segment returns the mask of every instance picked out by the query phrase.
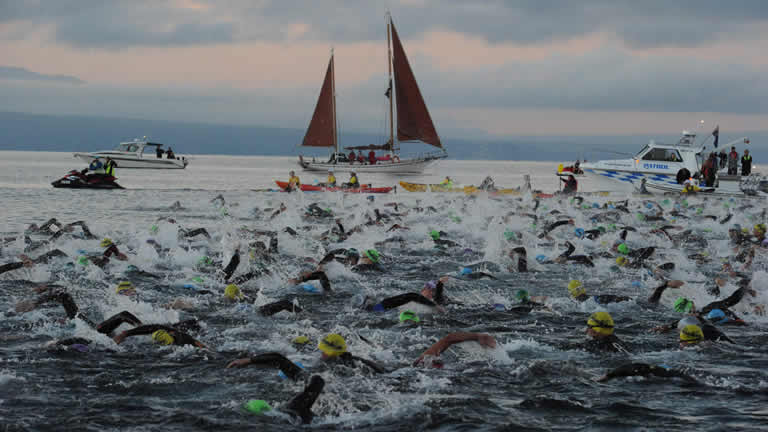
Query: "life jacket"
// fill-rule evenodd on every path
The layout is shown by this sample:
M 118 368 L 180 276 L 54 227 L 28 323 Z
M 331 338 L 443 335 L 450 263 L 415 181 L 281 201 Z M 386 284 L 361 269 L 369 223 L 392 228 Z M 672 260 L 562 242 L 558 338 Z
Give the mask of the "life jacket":
M 336 179 L 335 176 L 331 175 L 329 175 L 327 181 L 328 184 L 334 184 L 336 183 Z
M 114 177 L 114 170 L 115 162 L 110 160 L 105 165 L 105 173 L 106 175 Z
M 300 180 L 298 176 L 294 176 L 289 179 L 289 184 L 293 184 L 296 186 L 300 186 Z
M 355 185 L 359 182 L 358 181 L 356 176 L 352 176 L 349 181 L 349 184 L 351 185 Z

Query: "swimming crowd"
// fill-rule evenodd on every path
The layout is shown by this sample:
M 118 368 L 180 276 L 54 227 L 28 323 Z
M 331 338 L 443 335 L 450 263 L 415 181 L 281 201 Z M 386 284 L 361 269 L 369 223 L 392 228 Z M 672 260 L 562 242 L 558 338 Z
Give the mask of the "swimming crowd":
M 632 355 L 642 349 L 621 338 L 622 328 L 631 322 L 633 308 L 676 313 L 675 320 L 646 327 L 660 339 L 685 350 L 705 350 L 711 344 L 739 344 L 738 331 L 765 315 L 764 288 L 752 283 L 752 276 L 768 247 L 764 208 L 749 201 L 634 197 L 616 202 L 582 195 L 541 200 L 530 197 L 505 198 L 511 207 L 506 214 L 482 215 L 484 229 L 498 247 L 489 255 L 487 245 L 453 235 L 481 200 L 502 198 L 470 197 L 407 205 L 395 196 L 373 197 L 336 212 L 319 201 L 306 205 L 300 194 L 289 194 L 279 207 L 255 209 L 248 225 L 234 229 L 223 223 L 221 229 L 183 226 L 173 217 L 160 217 L 141 239 L 118 239 L 116 233 L 96 233 L 83 221 L 67 223 L 53 218 L 39 225 L 31 223 L 22 235 L 0 238 L 0 275 L 34 287 L 16 303 L 15 313 L 22 316 L 37 308 L 56 321 L 64 318 L 57 306 L 62 305 L 67 320 L 79 320 L 91 328 L 93 337 L 74 336 L 51 341 L 46 347 L 90 356 L 125 344 L 130 339 L 159 345 L 188 346 L 218 354 L 207 361 L 221 361 L 221 368 L 276 369 L 284 379 L 304 384 L 302 391 L 273 409 L 267 394 L 243 402 L 243 412 L 258 414 L 274 411 L 303 424 L 313 422 L 313 405 L 322 396 L 328 379 L 351 373 L 368 375 L 391 374 L 403 368 L 450 368 L 444 353 L 455 345 L 476 345 L 475 353 L 502 350 L 504 339 L 489 333 L 453 330 L 420 349 L 419 356 L 378 361 L 354 354 L 353 342 L 377 346 L 381 341 L 327 329 L 293 335 L 288 342 L 299 352 L 317 351 L 316 363 L 307 366 L 288 359 L 288 352 L 225 352 L 206 342 L 207 325 L 196 318 L 167 322 L 151 322 L 128 309 L 100 320 L 83 312 L 94 299 L 74 289 L 78 274 L 94 265 L 105 275 L 100 284 L 116 296 L 133 302 L 148 301 L 146 293 L 168 283 L 170 273 L 185 279 L 176 298 L 152 306 L 192 314 L 200 305 L 195 299 L 206 298 L 210 308 L 243 307 L 261 317 L 290 316 L 314 326 L 317 312 L 298 302 L 297 297 L 336 298 L 361 314 L 385 319 L 384 326 L 440 326 L 438 317 L 459 317 L 469 329 L 473 312 L 496 316 L 502 320 L 535 320 L 538 314 L 579 313 L 577 309 L 558 310 L 565 301 L 598 309 L 583 319 L 584 341 L 564 341 L 557 349 L 586 351 L 598 356 L 620 356 L 627 361 L 593 378 L 599 383 L 631 376 L 695 383 L 698 373 L 684 368 L 633 361 Z M 578 273 L 548 297 L 522 288 L 506 293 L 510 302 L 461 302 L 451 293 L 467 293 L 484 281 L 516 280 L 527 273 Z M 412 285 L 399 294 L 385 298 L 335 290 L 334 275 L 348 274 L 373 284 L 389 272 L 408 274 Z M 166 263 L 143 269 L 134 264 L 140 248 L 155 251 L 159 262 L 181 250 L 198 257 L 195 265 L 173 267 Z M 401 260 L 401 250 L 425 249 L 434 255 L 463 262 L 451 271 L 427 267 L 422 260 Z M 609 267 L 614 275 L 643 275 L 649 288 L 643 293 L 625 283 L 607 284 L 595 278 L 595 267 Z M 703 305 L 679 293 L 689 282 L 671 277 L 690 273 L 680 272 L 680 258 L 696 273 L 695 279 L 705 279 L 698 297 L 712 299 Z M 283 297 L 265 299 L 261 287 L 278 281 Z M 24 279 L 38 265 L 51 270 L 45 282 Z M 57 246 L 70 238 L 91 246 L 73 253 Z M 725 227 L 729 238 L 716 239 L 712 229 L 695 229 L 708 223 Z M 226 218 L 229 205 L 221 194 L 210 202 Z M 280 246 L 285 242 L 315 245 L 302 254 Z M 728 242 L 728 254 L 712 254 L 712 242 Z M 627 302 L 617 320 L 605 305 Z M 749 227 L 732 223 L 733 216 L 754 222 Z M 158 232 L 174 231 L 175 241 L 166 241 Z M 415 225 L 433 224 L 426 232 L 416 232 Z M 302 270 L 286 275 L 289 263 Z M 231 245 L 214 252 L 214 242 Z M 157 349 L 130 345 L 130 350 Z M 367 242 L 359 250 L 349 245 Z M 609 285 L 614 292 L 599 292 Z M 183 208 L 179 202 L 171 210 Z

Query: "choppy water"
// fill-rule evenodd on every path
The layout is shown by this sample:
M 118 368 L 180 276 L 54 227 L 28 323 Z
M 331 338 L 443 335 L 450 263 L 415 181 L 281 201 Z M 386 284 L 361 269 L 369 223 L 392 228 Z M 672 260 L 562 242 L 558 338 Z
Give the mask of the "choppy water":
M 622 197 L 586 197 L 587 210 L 566 200 L 543 200 L 535 212 L 541 219 L 535 227 L 527 217 L 507 214 L 534 212 L 532 200 L 403 193 L 376 197 L 372 204 L 364 196 L 252 192 L 270 186 L 272 178 L 285 178 L 294 161 L 287 158 L 198 157 L 185 172 L 117 171 L 125 191 L 52 190 L 47 184 L 78 165 L 66 154 L 4 152 L 0 167 L 1 237 L 19 237 L 0 249 L 0 265 L 16 260 L 25 247 L 22 233 L 26 225 L 55 217 L 65 223 L 83 219 L 98 237 L 110 237 L 129 255 L 129 262 L 114 261 L 101 270 L 93 265 L 68 267 L 82 251 L 100 253 L 99 242 L 66 235 L 53 244 L 71 257 L 0 275 L 0 423 L 8 430 L 224 430 L 301 428 L 277 413 L 257 418 L 239 408 L 247 399 L 264 399 L 276 407 L 300 391 L 303 384 L 280 379 L 272 369 L 224 369 L 228 361 L 250 353 L 277 351 L 308 366 L 318 363 L 317 340 L 331 331 L 344 335 L 353 354 L 375 360 L 391 371 L 382 375 L 321 372 L 327 383 L 313 410 L 317 416 L 310 428 L 388 430 L 625 429 L 646 430 L 764 430 L 768 420 L 768 355 L 765 317 L 755 315 L 753 307 L 768 302 L 768 260 L 759 252 L 750 270 L 756 294 L 732 309 L 751 325 L 723 329 L 736 343 L 680 350 L 675 333 L 655 334 L 647 330 L 680 317 L 670 305 L 681 294 L 703 305 L 716 298 L 706 292 L 724 259 L 732 255 L 726 231 L 735 222 L 747 227 L 761 221 L 764 202 L 740 209 L 740 201 L 689 199 L 675 225 L 692 228 L 707 243 L 675 245 L 649 232 L 654 225 L 637 221 L 636 212 L 647 211 L 643 198 L 630 197 L 630 212 L 616 222 L 639 228 L 628 236 L 629 247 L 658 246 L 651 262 L 676 262 L 671 278 L 687 281 L 680 290 L 667 290 L 657 307 L 643 301 L 658 283 L 645 270 L 615 269 L 612 259 L 596 259 L 596 268 L 529 262 L 530 273 L 509 272 L 505 254 L 512 246 L 525 245 L 529 256 L 560 254 L 564 240 L 575 242 L 578 254 L 604 250 L 619 236 L 615 230 L 596 241 L 575 239 L 572 227 L 553 231 L 554 241 L 539 240 L 536 235 L 545 221 L 556 220 L 555 209 L 573 216 L 576 227 L 594 228 L 591 217 L 603 210 L 590 208 Z M 124 309 L 150 324 L 198 317 L 203 327 L 192 335 L 217 351 L 152 345 L 148 337 L 134 337 L 118 346 L 80 321 L 62 321 L 64 310 L 55 304 L 22 315 L 13 311 L 17 302 L 34 298 L 33 286 L 44 281 L 64 285 L 84 312 L 96 322 Z M 269 265 L 274 275 L 252 280 L 241 287 L 256 300 L 250 307 L 222 301 L 224 283 L 194 269 L 203 254 L 226 261 L 236 247 L 249 241 L 236 231 L 242 226 L 272 230 L 294 227 L 300 235 L 279 234 L 279 262 Z M 494 261 L 500 269 L 489 268 L 500 280 L 451 280 L 446 293 L 454 301 L 445 314 L 423 315 L 420 326 L 401 326 L 397 312 L 367 313 L 358 307 L 364 295 L 376 299 L 420 290 L 425 282 L 480 261 Z M 357 274 L 335 263 L 327 269 L 334 291 L 326 296 L 307 294 L 286 281 L 310 266 L 304 258 L 320 259 L 326 250 L 342 247 L 365 249 L 395 234 L 385 232 L 395 222 L 411 229 L 400 233 L 405 246 L 380 247 L 388 271 L 381 274 Z M 529 173 L 536 188 L 555 191 L 554 164 L 445 161 L 435 172 L 409 180 L 429 182 L 448 174 L 470 185 L 491 174 L 501 186 L 518 186 Z M 373 209 L 393 211 L 383 204 L 397 202 L 406 208 L 435 206 L 436 213 L 412 211 L 383 225 L 369 227 L 338 245 L 317 239 L 333 222 L 303 219 L 304 210 L 313 201 L 334 212 L 348 229 L 364 222 Z M 634 349 L 630 357 L 560 349 L 561 344 L 583 340 L 586 317 L 598 310 L 609 310 L 616 322 L 616 334 Z M 413 368 L 409 364 L 438 339 L 453 331 L 487 332 L 497 338 L 498 348 L 488 351 L 473 343 L 457 344 L 445 353 L 445 369 Z M 634 378 L 598 383 L 592 379 L 630 360 L 687 369 L 698 384 L 658 378 Z M 640 300 L 606 306 L 570 301 L 565 285 L 573 278 L 584 280 L 590 293 L 634 295 Z M 519 315 L 491 310 L 489 304 L 515 305 L 514 292 L 521 288 L 546 297 L 551 310 Z M 256 307 L 282 298 L 296 299 L 306 312 L 262 317 Z M 75 335 L 95 340 L 89 353 L 46 349 L 45 343 Z M 170 215 L 184 228 L 206 227 L 213 239 L 178 240 L 176 225 L 155 220 Z M 442 229 L 462 247 L 437 250 L 427 234 L 430 229 Z M 216 296 L 198 296 L 181 286 L 199 274 Z M 115 284 L 129 278 L 139 287 L 138 301 L 115 295 Z M 163 305 L 180 298 L 196 306 L 190 311 L 170 310 Z M 315 344 L 301 350 L 290 342 L 296 335 L 308 335 Z M 161 277 L 156 279 L 126 273 L 128 263 Z M 171 250 L 161 258 L 145 241 L 152 238 Z M 685 256 L 706 250 L 710 261 L 696 265 Z M 395 184 L 397 177 L 363 178 L 376 184 Z M 722 225 L 703 216 L 722 217 L 734 212 L 731 222 Z M 283 202 L 288 210 L 270 222 L 269 214 Z M 210 201 L 221 192 L 226 200 L 225 211 Z M 734 279 L 722 288 L 722 297 L 735 290 Z M 506 241 L 504 231 L 520 233 L 519 240 Z M 676 203 L 658 201 L 668 213 Z M 238 274 L 250 264 L 245 254 Z M 148 228 L 157 222 L 160 231 L 153 235 Z M 30 252 L 33 258 L 50 248 Z

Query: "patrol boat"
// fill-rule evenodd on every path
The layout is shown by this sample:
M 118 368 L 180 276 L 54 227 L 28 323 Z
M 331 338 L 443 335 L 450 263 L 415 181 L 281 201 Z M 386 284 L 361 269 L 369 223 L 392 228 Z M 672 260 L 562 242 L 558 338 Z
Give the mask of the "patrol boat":
M 675 144 L 668 144 L 658 143 L 652 140 L 632 158 L 628 159 L 606 160 L 582 163 L 581 168 L 600 191 L 634 192 L 639 188 L 641 180 L 645 178 L 647 182 L 659 185 L 677 186 L 698 172 L 703 161 L 705 146 L 696 144 L 696 133 L 683 130 L 681 139 Z M 738 142 L 749 143 L 749 139 L 745 137 L 722 146 L 727 149 Z

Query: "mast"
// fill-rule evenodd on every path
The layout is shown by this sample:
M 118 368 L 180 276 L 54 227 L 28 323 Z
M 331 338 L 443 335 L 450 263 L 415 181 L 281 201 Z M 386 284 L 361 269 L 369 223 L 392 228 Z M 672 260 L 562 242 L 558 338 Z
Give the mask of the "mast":
M 389 98 L 390 126 L 390 154 L 394 155 L 395 146 L 394 141 L 394 113 L 393 102 L 394 94 L 393 81 L 392 60 L 391 39 L 390 35 L 391 23 L 391 16 L 388 11 L 386 15 L 387 19 L 387 30 L 388 56 L 387 60 L 389 80 L 389 93 L 388 100 Z

